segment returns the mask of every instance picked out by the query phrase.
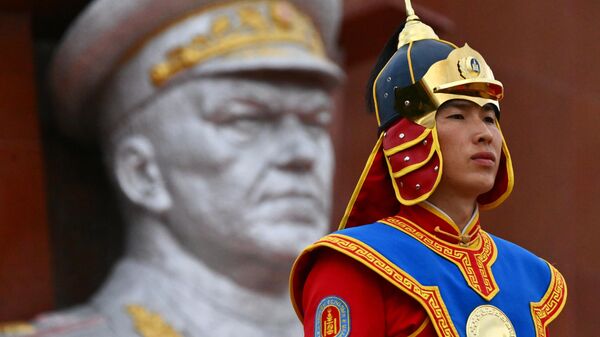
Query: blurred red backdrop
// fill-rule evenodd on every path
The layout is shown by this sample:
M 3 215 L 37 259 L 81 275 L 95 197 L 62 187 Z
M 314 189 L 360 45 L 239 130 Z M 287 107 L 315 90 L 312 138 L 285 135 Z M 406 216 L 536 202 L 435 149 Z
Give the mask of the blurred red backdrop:
M 505 86 L 506 96 L 502 103 L 502 126 L 515 163 L 516 185 L 513 194 L 499 209 L 484 214 L 482 223 L 487 230 L 526 247 L 556 265 L 566 277 L 570 296 L 564 312 L 551 326 L 552 336 L 594 336 L 600 328 L 595 312 L 599 292 L 594 286 L 600 283 L 600 251 L 595 244 L 600 232 L 600 180 L 598 176 L 600 139 L 596 129 L 600 122 L 600 68 L 595 63 L 600 50 L 596 42 L 600 39 L 600 25 L 596 16 L 600 11 L 600 2 L 583 0 L 527 1 L 508 0 L 499 2 L 423 0 L 412 2 L 420 17 L 433 26 L 441 37 L 461 45 L 466 42 L 481 53 Z M 62 305 L 84 299 L 100 282 L 110 263 L 96 260 L 115 255 L 64 238 L 69 232 L 61 215 L 79 200 L 68 194 L 75 189 L 85 199 L 93 190 L 74 183 L 78 168 L 90 166 L 89 160 L 67 171 L 61 171 L 56 158 L 71 160 L 72 151 L 67 154 L 56 149 L 61 143 L 45 137 L 40 141 L 35 113 L 48 108 L 45 100 L 37 108 L 34 66 L 42 75 L 46 61 L 33 58 L 32 48 L 56 39 L 72 18 L 86 4 L 85 0 L 54 0 L 26 5 L 16 2 L 0 5 L 1 94 L 0 153 L 2 163 L 0 173 L 0 320 L 25 319 L 52 306 L 54 301 Z M 340 37 L 341 61 L 347 73 L 347 80 L 339 95 L 339 106 L 332 129 L 337 154 L 333 219 L 333 227 L 341 216 L 376 137 L 376 121 L 364 109 L 364 90 L 369 73 L 378 53 L 389 36 L 404 19 L 404 2 L 399 0 L 346 0 Z M 74 281 L 70 272 L 91 264 L 101 266 L 94 276 Z M 104 209 L 86 209 L 72 216 L 80 221 L 86 213 L 105 214 Z M 45 150 L 45 168 L 41 163 L 41 144 Z M 104 190 L 96 199 L 111 192 Z

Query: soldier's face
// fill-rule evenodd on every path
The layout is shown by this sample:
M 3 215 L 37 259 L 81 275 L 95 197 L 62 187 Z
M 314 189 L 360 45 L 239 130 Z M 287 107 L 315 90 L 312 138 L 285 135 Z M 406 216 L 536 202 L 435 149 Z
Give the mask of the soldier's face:
M 316 86 L 285 81 L 264 81 L 248 78 L 224 78 L 190 81 L 168 91 L 155 101 L 152 108 L 162 110 L 160 131 L 154 139 L 159 165 L 172 198 L 173 207 L 166 217 L 171 229 L 188 250 L 199 256 L 217 259 L 226 264 L 228 258 L 253 257 L 279 261 L 289 267 L 290 260 L 304 247 L 325 233 L 329 224 L 332 160 L 332 148 L 327 128 L 331 115 L 332 102 L 328 92 Z
M 443 169 L 442 178 L 435 193 L 448 192 L 456 195 L 475 197 L 492 189 L 498 169 L 501 157 L 501 151 L 502 139 L 500 131 L 497 126 L 495 114 L 492 108 L 482 107 L 469 101 L 463 100 L 453 100 L 441 106 L 436 115 L 436 123 L 443 160 Z

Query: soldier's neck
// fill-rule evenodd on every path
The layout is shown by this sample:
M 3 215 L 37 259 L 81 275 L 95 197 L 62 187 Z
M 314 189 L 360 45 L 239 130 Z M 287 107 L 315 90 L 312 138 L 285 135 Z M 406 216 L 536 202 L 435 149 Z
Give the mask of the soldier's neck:
M 476 198 L 472 196 L 458 193 L 451 193 L 454 191 L 441 189 L 435 191 L 428 199 L 427 201 L 439 208 L 451 218 L 458 227 L 460 231 L 463 231 L 473 215 L 473 213 L 476 208 Z

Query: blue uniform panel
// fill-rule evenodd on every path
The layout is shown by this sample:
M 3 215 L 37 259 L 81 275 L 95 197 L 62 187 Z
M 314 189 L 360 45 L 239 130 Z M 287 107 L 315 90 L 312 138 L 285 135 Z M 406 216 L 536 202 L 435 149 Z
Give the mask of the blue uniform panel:
M 455 327 L 461 337 L 466 337 L 466 322 L 469 315 L 476 307 L 485 304 L 491 304 L 504 312 L 513 324 L 518 337 L 536 337 L 535 329 L 530 307 L 530 303 L 540 301 L 548 289 L 551 279 L 551 270 L 546 262 L 523 248 L 497 237 L 490 235 L 497 248 L 497 257 L 491 269 L 500 290 L 489 302 L 468 286 L 463 275 L 457 266 L 402 231 L 383 223 L 372 224 L 346 229 L 335 232 L 359 240 L 371 247 L 424 286 L 437 286 Z

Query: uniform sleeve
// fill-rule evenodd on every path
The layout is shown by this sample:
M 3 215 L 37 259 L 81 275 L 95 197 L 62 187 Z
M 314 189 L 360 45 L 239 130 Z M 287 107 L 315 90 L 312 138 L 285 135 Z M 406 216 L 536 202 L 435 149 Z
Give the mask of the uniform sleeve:
M 335 336 L 336 330 L 327 330 L 328 320 L 327 305 L 346 305 L 348 309 L 347 318 L 348 335 L 343 333 L 338 336 L 367 337 L 375 337 L 436 336 L 435 331 L 430 323 L 426 313 L 417 302 L 375 273 L 366 267 L 350 258 L 332 250 L 324 249 L 319 254 L 305 284 L 302 301 L 304 310 L 304 337 L 324 337 Z M 333 327 L 343 328 L 342 324 L 338 324 Z
M 336 327 L 340 330 L 347 328 L 348 334 L 341 334 L 341 336 L 363 337 L 384 337 L 385 326 L 382 294 L 375 273 L 350 258 L 336 252 L 323 249 L 319 254 L 314 265 L 309 274 L 304 287 L 302 302 L 305 309 L 304 316 L 304 337 L 320 337 L 329 336 L 326 329 L 327 321 L 327 306 L 325 302 L 329 299 L 333 305 L 346 305 L 348 309 L 346 322 L 336 323 Z
M 391 284 L 386 282 L 383 288 L 383 292 L 385 301 L 386 321 L 386 336 L 405 337 L 434 337 L 438 336 L 433 325 L 430 320 L 426 312 L 418 302 L 406 294 L 397 289 Z

